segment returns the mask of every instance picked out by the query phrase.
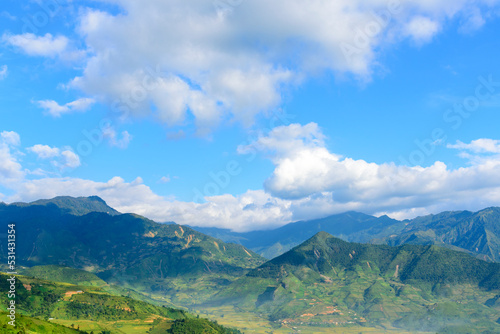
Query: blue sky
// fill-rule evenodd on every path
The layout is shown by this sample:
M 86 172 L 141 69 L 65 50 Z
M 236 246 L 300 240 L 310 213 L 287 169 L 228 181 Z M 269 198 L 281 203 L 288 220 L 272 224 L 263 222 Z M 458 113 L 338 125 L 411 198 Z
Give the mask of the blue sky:
M 96 1 L 6 1 L 0 11 L 0 201 L 29 201 L 61 195 L 81 196 L 98 195 L 120 211 L 139 213 L 156 220 L 243 230 L 272 228 L 294 220 L 315 218 L 350 210 L 402 218 L 449 210 L 474 210 L 500 203 L 500 66 L 500 26 L 498 1 L 338 1 L 330 3 L 314 0 L 306 5 L 300 0 L 207 1 L 149 0 L 140 3 L 130 0 Z

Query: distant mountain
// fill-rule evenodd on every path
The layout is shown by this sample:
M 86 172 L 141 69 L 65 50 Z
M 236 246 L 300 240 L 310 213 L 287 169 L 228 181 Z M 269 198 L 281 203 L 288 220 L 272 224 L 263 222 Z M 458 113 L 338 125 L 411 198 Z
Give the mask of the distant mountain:
M 188 305 L 210 296 L 217 291 L 221 285 L 227 284 L 236 277 L 266 261 L 258 255 L 240 245 L 225 243 L 184 226 L 160 224 L 134 214 L 111 214 L 96 212 L 80 215 L 68 214 L 71 210 L 42 202 L 26 204 L 0 205 L 0 228 L 7 232 L 7 224 L 16 223 L 16 261 L 18 265 L 30 266 L 45 265 L 58 265 L 81 269 L 94 273 L 107 282 L 116 283 L 145 292 L 168 293 L 173 302 L 183 305 Z M 6 263 L 7 249 L 6 244 L 7 238 L 0 238 L 0 261 Z M 85 203 L 94 202 L 96 199 L 74 199 Z
M 381 327 L 388 329 L 396 328 L 436 332 L 463 333 L 500 333 L 499 317 L 500 305 L 497 301 L 500 293 L 500 264 L 485 262 L 463 253 L 435 246 L 405 245 L 397 247 L 378 245 L 350 243 L 321 232 L 295 248 L 251 271 L 228 286 L 211 300 L 214 305 L 231 304 L 243 309 L 261 314 L 269 314 L 270 320 L 283 324 L 306 323 L 316 326 L 355 324 Z
M 371 240 L 373 235 L 377 235 L 382 232 L 393 233 L 391 227 L 396 226 L 402 222 L 383 216 L 378 218 L 357 212 L 348 212 L 314 220 L 294 222 L 273 230 L 257 231 L 242 233 L 233 232 L 229 230 L 213 228 L 193 227 L 194 229 L 225 241 L 239 243 L 249 248 L 263 256 L 270 259 L 282 254 L 313 236 L 317 233 L 323 231 L 331 234 L 346 240 L 365 242 Z
M 500 208 L 494 207 L 485 209 L 475 213 L 467 211 L 448 212 L 416 218 L 411 220 L 398 221 L 385 216 L 375 217 L 355 212 L 349 212 L 320 219 L 291 223 L 274 230 L 239 233 L 224 229 L 192 227 L 197 230 L 225 241 L 239 243 L 269 259 L 280 255 L 319 232 L 324 231 L 347 241 L 366 243 L 385 244 L 397 246 L 405 243 L 427 245 L 433 244 L 472 254 L 484 260 L 500 262 Z
M 420 244 L 436 244 L 445 246 L 448 245 L 470 252 L 485 260 L 500 262 L 500 208 L 496 207 L 492 207 L 474 213 L 469 211 L 445 212 L 435 215 L 430 215 L 413 219 L 405 222 L 406 226 L 400 233 L 383 238 L 377 241 L 393 245 L 400 245 L 405 243 Z
M 67 196 L 62 196 L 51 199 L 45 199 L 39 200 L 29 203 L 16 202 L 11 204 L 10 206 L 16 206 L 22 208 L 33 206 L 54 206 L 62 210 L 62 213 L 64 213 L 81 216 L 93 212 L 102 212 L 111 215 L 118 215 L 120 213 L 106 204 L 106 202 L 99 197 L 95 196 L 87 197 L 81 197 L 75 198 Z M 6 206 L 6 203 L 0 203 L 0 205 Z

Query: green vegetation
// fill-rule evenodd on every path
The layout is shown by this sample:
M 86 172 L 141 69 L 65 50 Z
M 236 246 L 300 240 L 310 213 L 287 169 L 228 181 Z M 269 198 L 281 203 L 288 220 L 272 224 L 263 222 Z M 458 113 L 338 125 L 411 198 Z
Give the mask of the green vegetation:
M 500 330 L 497 320 L 500 313 L 498 302 L 500 264 L 484 262 L 463 253 L 433 246 L 406 245 L 398 247 L 349 243 L 333 237 L 325 233 L 320 233 L 301 245 L 253 270 L 233 283 L 218 294 L 213 302 L 205 304 L 206 308 L 230 304 L 249 312 L 268 315 L 269 320 L 282 324 L 307 324 L 311 326 L 381 326 L 385 328 L 399 328 L 416 331 L 436 331 L 463 326 L 476 329 L 468 333 Z
M 409 222 L 399 222 L 386 217 L 377 218 L 353 212 L 326 218 L 308 226 L 306 221 L 281 228 L 281 241 L 274 232 L 260 241 L 273 245 L 268 250 L 284 251 L 298 241 L 300 227 L 306 235 L 324 227 L 334 229 L 344 238 L 361 239 L 376 236 L 379 242 L 397 243 L 395 237 L 382 241 L 391 233 L 403 234 L 425 225 L 431 229 L 418 232 L 422 238 L 405 239 L 418 245 L 405 244 L 398 246 L 350 243 L 322 232 L 269 262 L 242 246 L 223 242 L 184 226 L 156 223 L 143 217 L 131 214 L 106 213 L 109 207 L 97 198 L 83 199 L 57 198 L 49 201 L 38 201 L 30 204 L 0 205 L 0 224 L 16 223 L 16 253 L 17 267 L 20 273 L 16 287 L 19 324 L 26 333 L 150 333 L 238 333 L 219 324 L 257 333 L 288 333 L 298 331 L 302 333 L 404 333 L 408 332 L 445 333 L 500 333 L 500 264 L 482 261 L 467 254 L 436 246 L 433 238 L 443 238 L 443 231 L 452 231 L 448 246 L 463 250 L 476 246 L 476 252 L 485 252 L 481 245 L 495 245 L 495 208 L 476 213 L 448 213 Z M 0 293 L 8 290 L 7 278 L 0 275 Z M 211 321 L 192 315 L 193 310 L 212 319 Z M 1 293 L 0 303 L 6 304 L 7 296 Z M 6 249 L 5 240 L 0 240 L 0 248 Z M 0 252 L 0 261 L 6 262 L 5 254 Z M 95 208 L 102 212 L 86 212 Z M 464 243 L 468 235 L 470 245 Z M 482 238 L 484 230 L 488 238 Z
M 5 226 L 12 222 L 16 223 L 16 264 L 31 267 L 41 265 L 54 265 L 82 269 L 96 275 L 100 278 L 88 277 L 87 281 L 98 285 L 103 284 L 101 280 L 146 294 L 169 296 L 172 302 L 190 305 L 200 300 L 207 300 L 216 293 L 222 285 L 226 285 L 236 278 L 264 262 L 263 258 L 239 245 L 229 244 L 195 231 L 190 228 L 173 224 L 160 224 L 134 214 L 112 215 L 100 212 L 89 213 L 81 216 L 67 214 L 67 210 L 54 205 L 40 205 L 36 202 L 29 205 L 0 205 L 0 226 Z M 74 283 L 76 278 L 81 284 L 81 278 L 71 277 L 71 272 L 49 272 L 44 276 L 44 268 L 35 268 L 28 275 Z M 1 252 L 0 261 L 6 264 L 6 252 Z M 0 243 L 0 247 L 6 250 L 5 238 Z M 89 202 L 84 200 L 82 206 Z M 78 212 L 83 211 L 78 207 Z
M 174 321 L 171 327 L 166 333 L 177 334 L 237 334 L 242 332 L 235 329 L 229 329 L 219 325 L 215 322 L 200 321 L 200 319 L 183 319 Z
M 416 218 L 410 221 L 405 221 L 406 226 L 401 232 L 396 235 L 388 236 L 381 238 L 376 242 L 382 242 L 392 245 L 400 245 L 406 243 L 427 245 L 425 244 L 434 244 L 459 250 L 473 254 L 482 260 L 500 262 L 500 208 L 496 207 L 491 207 L 475 213 L 466 211 L 450 212 L 444 212 L 437 215 L 430 215 Z
M 72 334 L 78 334 L 87 333 L 74 328 L 69 328 L 64 326 L 39 319 L 21 315 L 16 315 L 15 327 L 8 324 L 9 318 L 7 318 L 7 313 L 0 312 L 0 332 L 3 334 Z
M 201 319 L 190 314 L 185 311 L 163 306 L 154 305 L 128 297 L 110 294 L 100 287 L 76 285 L 49 281 L 25 276 L 17 276 L 16 285 L 16 327 L 12 328 L 7 322 L 9 318 L 5 315 L 0 323 L 1 333 L 35 333 L 39 334 L 50 333 L 142 333 L 146 332 L 155 333 L 159 330 L 168 330 L 173 333 L 182 333 L 178 330 L 187 330 L 183 333 L 220 333 L 225 334 L 240 333 L 236 330 L 228 329 L 206 319 Z M 0 273 L 0 304 L 7 305 L 7 293 L 9 289 L 8 276 Z M 208 331 L 198 331 L 199 328 L 206 328 Z
M 101 287 L 107 285 L 105 281 L 93 274 L 85 271 L 67 267 L 62 267 L 54 265 L 49 265 L 45 266 L 38 266 L 32 267 L 22 271 L 23 275 L 35 277 L 40 279 L 49 280 L 57 282 L 63 282 L 72 284 L 76 284 L 86 286 L 96 286 Z

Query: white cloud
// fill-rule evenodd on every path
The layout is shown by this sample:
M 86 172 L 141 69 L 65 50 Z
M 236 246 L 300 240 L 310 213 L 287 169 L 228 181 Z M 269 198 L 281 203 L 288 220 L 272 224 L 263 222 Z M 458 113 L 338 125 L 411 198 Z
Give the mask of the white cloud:
M 62 195 L 73 196 L 86 196 L 97 195 L 103 198 L 109 205 L 122 212 L 131 212 L 143 215 L 159 222 L 174 221 L 181 224 L 199 224 L 205 226 L 217 226 L 240 230 L 247 230 L 253 228 L 265 228 L 282 225 L 292 218 L 291 214 L 287 209 L 288 204 L 283 201 L 274 199 L 262 191 L 251 191 L 236 197 L 229 195 L 225 195 L 209 198 L 209 202 L 204 204 L 177 201 L 156 195 L 148 186 L 143 184 L 140 178 L 128 183 L 119 177 L 115 177 L 106 182 L 97 182 L 88 180 L 66 177 L 68 178 L 45 178 L 19 183 L 16 187 L 16 195 L 7 198 L 7 202 L 22 201 L 31 201 L 42 198 L 51 198 Z
M 13 131 L 4 131 L 0 133 L 0 136 L 2 140 L 2 142 L 8 145 L 17 146 L 19 146 L 21 143 L 19 134 Z
M 105 183 L 70 177 L 46 177 L 44 173 L 35 171 L 29 174 L 37 179 L 28 179 L 16 157 L 16 148 L 20 143 L 19 135 L 11 132 L 3 132 L 0 138 L 0 184 L 13 191 L 15 195 L 3 199 L 9 202 L 16 201 L 29 201 L 63 195 L 78 196 L 99 195 L 119 211 L 137 213 L 160 222 L 173 221 L 182 224 L 223 227 L 241 231 L 277 227 L 292 221 L 317 218 L 337 213 L 354 210 L 372 214 L 385 214 L 398 218 L 409 218 L 418 215 L 458 209 L 477 210 L 498 204 L 500 200 L 500 158 L 497 153 L 499 141 L 484 138 L 467 144 L 459 142 L 457 148 L 479 154 L 486 153 L 487 157 L 468 167 L 451 169 L 439 161 L 428 167 L 414 167 L 398 166 L 393 163 L 379 164 L 342 157 L 328 151 L 325 145 L 325 138 L 318 125 L 312 123 L 305 125 L 294 124 L 275 128 L 267 135 L 260 136 L 254 143 L 237 148 L 240 154 L 260 152 L 268 156 L 275 165 L 275 170 L 266 183 L 266 190 L 250 190 L 238 196 L 228 195 L 205 197 L 206 203 L 183 202 L 156 194 L 139 177 L 130 183 L 116 176 Z M 71 151 L 60 149 L 61 166 L 76 168 L 80 163 L 78 156 Z M 39 152 L 54 152 L 43 147 Z
M 115 128 L 111 126 L 107 126 L 107 127 L 103 129 L 103 137 L 108 139 L 109 144 L 113 147 L 117 147 L 123 149 L 127 148 L 129 144 L 132 139 L 132 136 L 127 132 L 129 131 L 122 131 L 121 135 L 121 139 L 117 134 Z
M 54 117 L 61 117 L 61 115 L 76 112 L 85 112 L 94 104 L 95 100 L 91 98 L 81 98 L 71 102 L 67 103 L 63 105 L 59 105 L 56 101 L 50 100 L 41 100 L 36 102 L 40 108 L 46 109 L 46 114 L 50 115 Z
M 12 21 L 16 21 L 17 19 L 17 17 L 13 15 L 6 11 L 2 11 L 1 13 L 0 11 L 0 17 L 3 17 L 8 19 Z
M 440 28 L 439 23 L 429 18 L 425 17 L 415 17 L 409 22 L 405 28 L 405 32 L 410 36 L 418 43 L 423 43 L 428 42 L 439 32 Z
M 53 166 L 57 168 L 61 171 L 67 168 L 75 169 L 81 165 L 80 157 L 75 153 L 71 150 L 67 149 L 62 149 L 55 147 L 51 147 L 47 145 L 38 144 L 31 147 L 27 148 L 27 150 L 37 155 L 41 159 L 52 159 L 51 162 Z M 45 175 L 47 173 L 42 170 L 39 170 L 32 173 L 37 174 Z
M 75 168 L 80 166 L 81 164 L 79 156 L 73 152 L 69 150 L 65 150 L 67 151 L 63 151 L 61 154 L 64 158 L 64 166 L 70 168 Z
M 163 178 L 162 176 L 158 182 L 161 183 L 167 183 L 171 181 L 171 180 L 170 176 L 163 176 Z
M 496 140 L 484 138 L 475 140 L 471 141 L 471 143 L 467 144 L 457 140 L 456 144 L 448 144 L 447 147 L 449 148 L 467 151 L 470 151 L 474 153 L 496 153 L 500 154 L 500 140 Z
M 7 202 L 20 201 L 30 201 L 42 198 L 50 198 L 61 195 L 78 196 L 98 195 L 107 201 L 109 205 L 122 212 L 133 212 L 161 222 L 172 221 L 182 224 L 205 226 L 214 226 L 241 231 L 275 228 L 292 221 L 317 218 L 352 210 L 375 214 L 388 214 L 393 217 L 402 219 L 424 214 L 435 213 L 445 210 L 460 209 L 476 210 L 493 205 L 500 200 L 500 187 L 486 187 L 476 188 L 472 185 L 459 191 L 449 193 L 444 198 L 442 193 L 427 199 L 414 193 L 405 198 L 395 198 L 372 201 L 368 199 L 343 203 L 335 200 L 331 192 L 318 193 L 304 198 L 291 200 L 277 198 L 261 190 L 249 191 L 238 196 L 226 195 L 207 197 L 207 202 L 202 204 L 178 201 L 157 195 L 139 178 L 129 183 L 119 177 L 115 177 L 106 182 L 98 182 L 68 177 L 66 178 L 45 178 L 17 183 L 15 195 L 7 198 Z
M 498 1 L 446 0 L 422 1 L 341 0 L 337 1 L 309 0 L 242 1 L 239 5 L 217 8 L 212 1 L 198 0 L 148 0 L 139 2 L 131 0 L 115 0 L 123 10 L 115 15 L 95 8 L 81 11 L 79 31 L 92 54 L 87 60 L 83 73 L 70 82 L 70 87 L 78 88 L 127 116 L 141 117 L 153 114 L 159 121 L 168 125 L 184 125 L 193 117 L 200 133 L 205 133 L 224 120 L 234 119 L 249 125 L 258 113 L 272 109 L 280 104 L 285 89 L 321 72 L 349 73 L 363 80 L 371 80 L 378 50 L 410 38 L 420 44 L 430 41 L 450 20 L 466 18 L 465 23 L 471 21 L 468 13 L 497 5 Z M 478 22 L 478 13 L 473 21 Z
M 38 144 L 31 147 L 27 148 L 27 150 L 37 154 L 38 157 L 42 159 L 46 159 L 56 157 L 60 155 L 60 151 L 59 148 L 53 147 L 55 148 L 49 147 L 51 146 Z
M 318 196 L 325 198 L 331 197 L 330 205 L 334 207 L 340 204 L 347 208 L 354 206 L 368 212 L 395 211 L 449 204 L 453 201 L 457 203 L 466 203 L 465 199 L 475 198 L 479 201 L 494 203 L 491 195 L 500 192 L 500 160 L 496 157 L 484 159 L 469 168 L 450 169 L 443 163 L 438 161 L 429 167 L 415 167 L 399 166 L 393 163 L 379 164 L 342 157 L 328 151 L 322 140 L 322 134 L 314 123 L 303 126 L 296 124 L 275 128 L 266 136 L 262 136 L 250 145 L 240 147 L 238 152 L 243 153 L 258 150 L 271 155 L 271 160 L 275 165 L 275 171 L 265 183 L 265 189 L 275 197 L 292 200 L 312 199 Z M 467 147 L 489 151 L 497 150 L 489 141 L 483 140 L 474 142 Z
M 18 153 L 15 148 L 20 145 L 20 136 L 16 132 L 10 131 L 4 131 L 0 133 L 0 185 L 7 187 L 11 186 L 15 184 L 24 178 L 25 173 L 22 168 L 22 167 L 17 158 Z
M 28 55 L 33 56 L 37 56 L 54 57 L 62 54 L 67 49 L 69 41 L 65 36 L 52 36 L 49 32 L 43 36 L 37 36 L 31 33 L 26 33 L 19 35 L 3 34 L 2 40 L 8 44 L 18 48 Z
M 7 65 L 4 65 L 0 66 L 0 80 L 2 80 L 6 78 L 8 74 L 8 67 Z
M 486 21 L 480 9 L 478 8 L 471 8 L 465 16 L 465 18 L 461 27 L 460 26 L 460 31 L 466 33 L 470 33 L 475 31 L 481 28 L 486 22 Z

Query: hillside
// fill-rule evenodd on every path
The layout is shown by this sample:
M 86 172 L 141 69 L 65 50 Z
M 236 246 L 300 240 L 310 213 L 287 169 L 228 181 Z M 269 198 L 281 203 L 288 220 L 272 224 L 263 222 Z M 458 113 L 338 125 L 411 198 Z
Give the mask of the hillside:
M 408 330 L 457 331 L 464 329 L 471 333 L 499 331 L 500 304 L 494 302 L 500 292 L 500 264 L 485 262 L 463 253 L 433 246 L 406 245 L 398 247 L 365 244 L 349 243 L 322 232 L 297 247 L 251 271 L 233 283 L 216 296 L 213 305 L 234 305 L 244 310 L 269 315 L 270 320 L 283 324 L 308 323 L 313 326 L 366 325 L 389 329 L 399 328 Z
M 183 226 L 160 224 L 137 215 L 131 214 L 112 215 L 97 212 L 79 216 L 70 214 L 56 206 L 34 205 L 23 206 L 18 204 L 0 206 L 0 224 L 6 232 L 8 223 L 16 222 L 16 253 L 18 265 L 30 266 L 45 265 L 57 265 L 86 270 L 95 274 L 108 283 L 115 283 L 147 293 L 155 292 L 164 295 L 168 294 L 175 304 L 188 305 L 201 299 L 208 298 L 217 291 L 218 286 L 227 284 L 233 279 L 264 262 L 263 258 L 240 245 L 228 244 Z M 6 262 L 6 239 L 1 239 L 0 244 L 0 260 Z
M 49 265 L 45 266 L 37 266 L 19 270 L 24 276 L 35 277 L 39 279 L 48 280 L 56 282 L 61 282 L 86 286 L 90 286 L 103 287 L 107 285 L 107 283 L 95 275 L 89 272 L 72 268 L 53 265 Z
M 128 297 L 111 293 L 101 288 L 75 284 L 61 283 L 25 276 L 17 276 L 16 287 L 16 327 L 14 331 L 6 322 L 7 317 L 2 317 L 0 321 L 1 333 L 17 333 L 21 332 L 42 334 L 47 333 L 100 333 L 105 330 L 111 333 L 160 333 L 185 333 L 190 331 L 195 332 L 200 328 L 209 328 L 211 333 L 231 334 L 240 332 L 235 330 L 224 328 L 208 320 L 199 318 L 184 311 L 162 306 L 154 305 Z M 7 305 L 8 277 L 0 273 L 0 303 Z M 77 271 L 73 270 L 71 276 L 76 277 Z M 86 274 L 81 272 L 80 277 L 84 278 Z M 179 332 L 179 327 L 188 330 Z M 56 267 L 46 268 L 53 271 Z
M 467 247 L 477 246 L 476 253 L 485 252 L 493 244 L 497 221 L 495 208 L 476 213 L 465 212 L 447 213 L 400 222 L 384 216 L 378 218 L 353 212 L 307 222 L 292 223 L 274 231 L 259 231 L 242 234 L 211 228 L 211 234 L 217 233 L 232 241 L 253 245 L 254 249 L 269 254 L 281 247 L 282 254 L 267 262 L 262 257 L 241 245 L 224 242 L 188 227 L 175 224 L 159 224 L 138 215 L 100 212 L 85 213 L 81 209 L 89 199 L 80 198 L 61 201 L 71 206 L 75 200 L 77 209 L 40 201 L 27 204 L 0 205 L 0 225 L 16 224 L 16 261 L 23 280 L 37 282 L 52 287 L 26 299 L 26 324 L 33 326 L 54 326 L 54 322 L 42 323 L 51 317 L 71 331 L 71 324 L 78 320 L 80 325 L 98 332 L 112 327 L 110 322 L 125 322 L 122 326 L 131 326 L 131 313 L 125 309 L 146 310 L 173 321 L 154 320 L 145 313 L 132 315 L 148 322 L 149 333 L 185 333 L 188 327 L 207 333 L 224 333 L 225 329 L 212 322 L 200 322 L 193 317 L 172 318 L 158 313 L 157 307 L 196 309 L 228 326 L 249 329 L 259 325 L 259 330 L 285 332 L 294 327 L 304 330 L 321 327 L 327 332 L 336 327 L 358 329 L 369 328 L 369 332 L 406 332 L 479 333 L 498 332 L 500 319 L 500 264 L 482 261 L 465 253 Z M 348 242 L 320 230 L 334 231 L 344 239 L 378 242 L 398 244 L 397 234 L 402 236 L 419 229 L 436 239 L 407 238 L 402 245 L 395 247 L 384 244 L 365 244 Z M 71 300 L 52 301 L 53 295 L 80 290 L 86 293 L 71 294 Z M 0 241 L 0 262 L 6 263 L 7 248 L 3 237 Z M 80 311 L 93 318 L 93 323 L 81 323 Z M 486 240 L 484 248 L 472 239 Z M 109 305 L 127 312 L 108 310 Z M 313 235 L 309 240 L 299 243 L 307 235 Z M 437 240 L 448 248 L 436 247 Z M 481 231 L 491 236 L 481 239 Z M 456 238 L 441 238 L 447 233 Z M 94 328 L 96 322 L 105 323 Z M 84 305 L 95 304 L 91 309 Z

